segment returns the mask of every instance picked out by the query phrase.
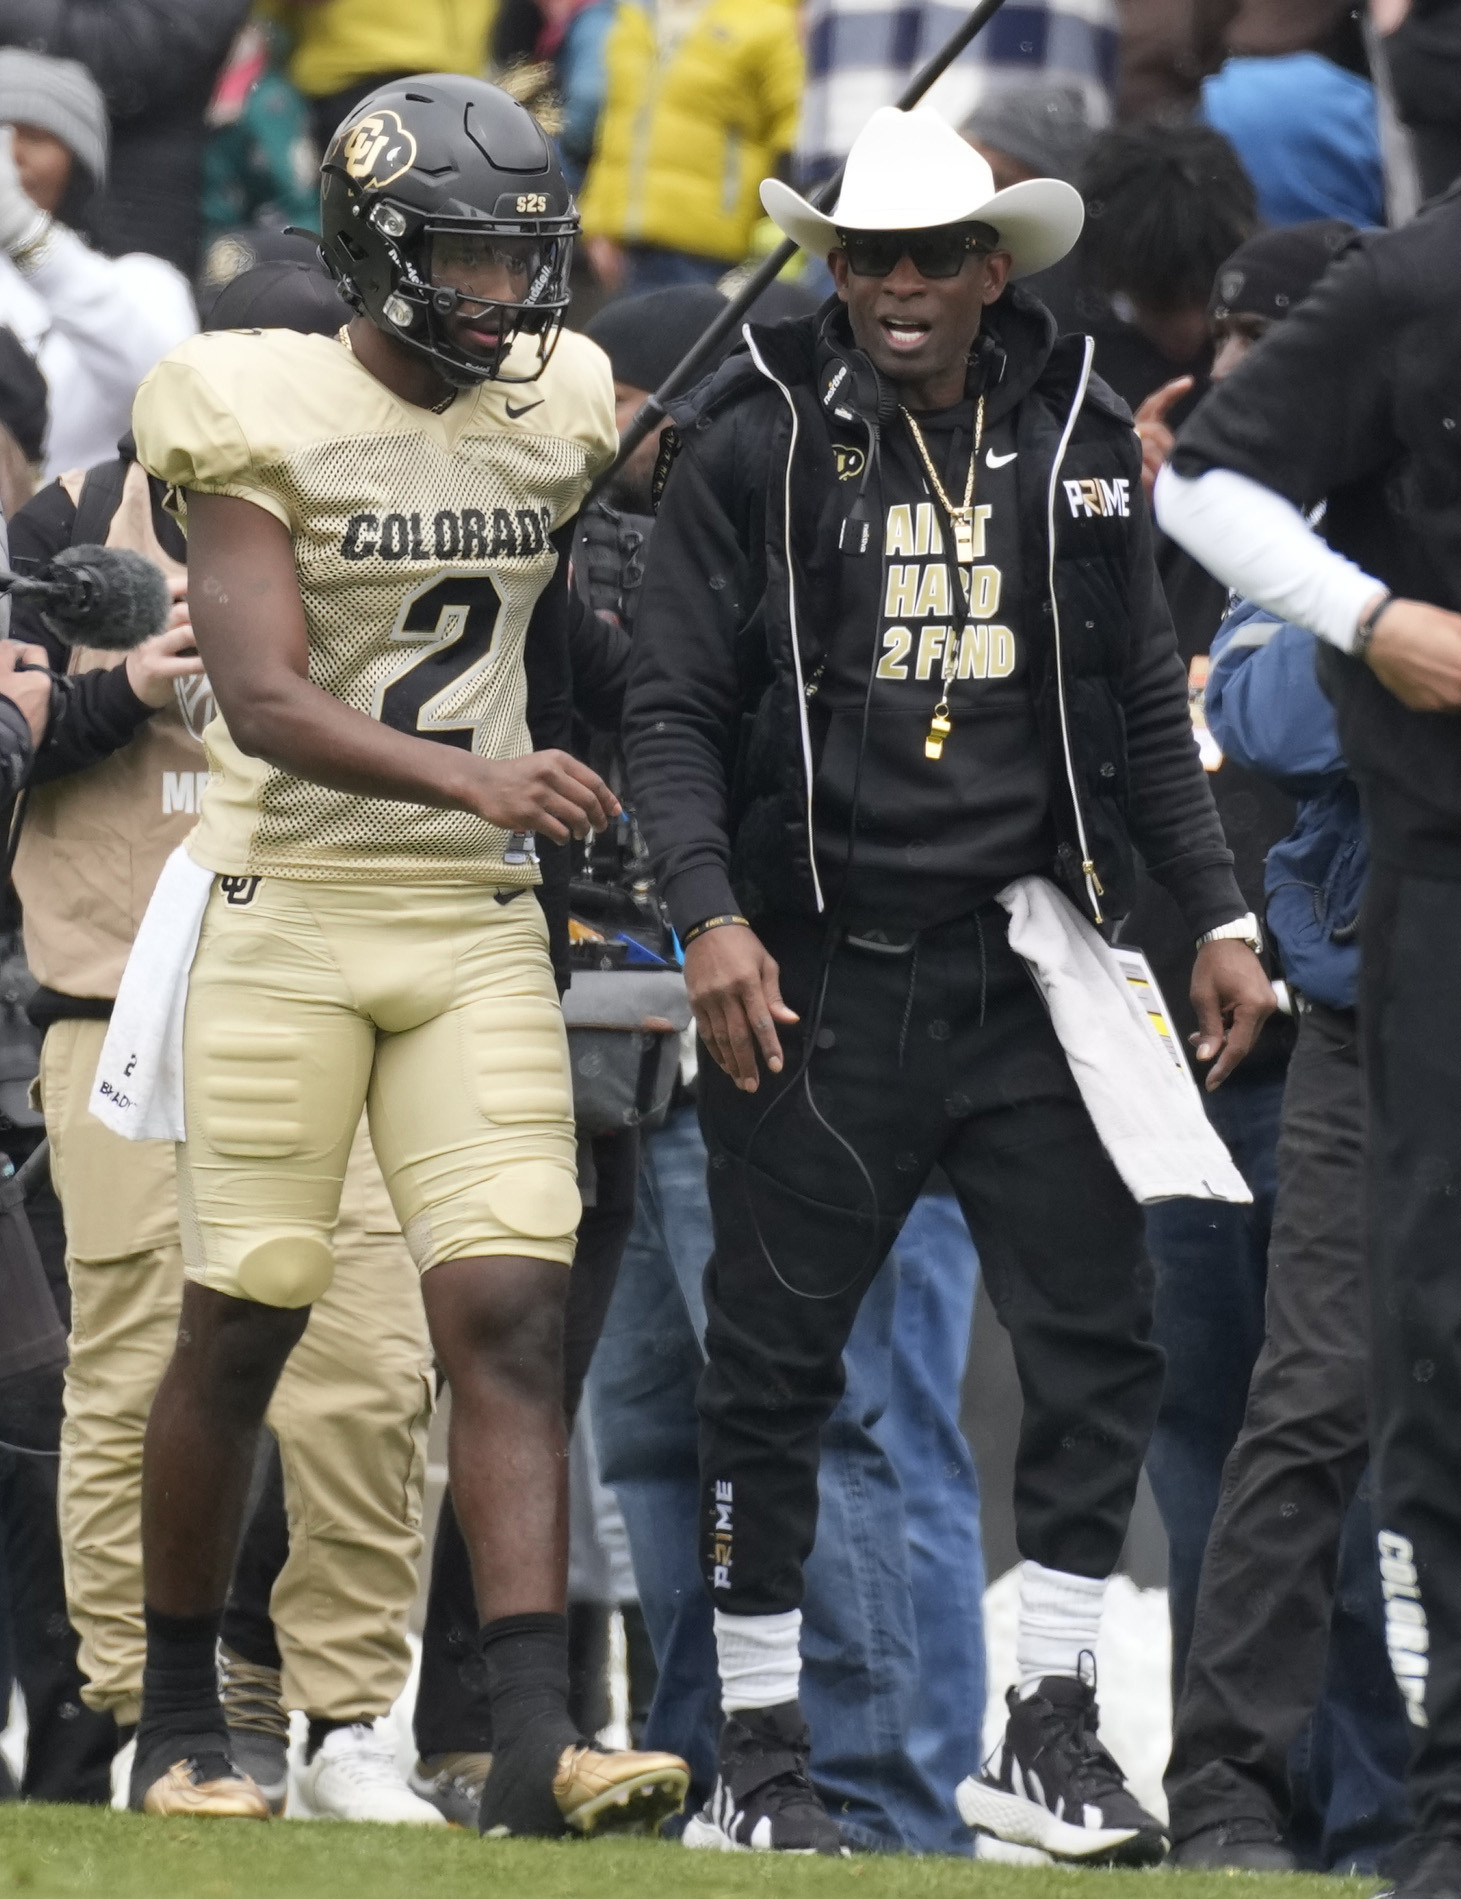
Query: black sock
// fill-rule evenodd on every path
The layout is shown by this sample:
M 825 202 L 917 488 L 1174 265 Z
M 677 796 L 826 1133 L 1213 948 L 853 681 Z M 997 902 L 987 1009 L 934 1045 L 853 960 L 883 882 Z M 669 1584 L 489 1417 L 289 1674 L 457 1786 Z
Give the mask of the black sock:
M 143 1681 L 143 1709 L 139 1729 L 139 1750 L 147 1737 L 160 1730 L 191 1733 L 224 1732 L 225 1724 L 218 1692 L 217 1648 L 222 1612 L 190 1617 L 169 1616 L 145 1605 L 146 1653 Z
M 505 1750 L 542 1716 L 560 1715 L 565 1729 L 572 1729 L 567 1712 L 569 1678 L 566 1615 L 535 1613 L 497 1619 L 483 1627 L 478 1641 L 486 1675 L 495 1752 Z
M 312 1761 L 320 1746 L 329 1734 L 339 1729 L 359 1724 L 372 1726 L 371 1718 L 362 1716 L 351 1719 L 338 1719 L 325 1717 L 309 1716 L 305 1757 L 306 1763 Z
M 478 1828 L 488 1835 L 556 1837 L 567 1831 L 553 1792 L 554 1777 L 563 1753 L 581 1739 L 568 1713 L 567 1619 L 564 1615 L 541 1613 L 501 1618 L 485 1626 L 479 1638 L 492 1722 L 494 1765 L 483 1789 Z

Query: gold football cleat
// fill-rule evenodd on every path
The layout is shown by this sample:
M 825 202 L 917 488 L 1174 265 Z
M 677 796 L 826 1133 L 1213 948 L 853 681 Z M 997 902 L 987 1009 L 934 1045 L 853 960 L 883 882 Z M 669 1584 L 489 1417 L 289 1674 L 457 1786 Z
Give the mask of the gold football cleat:
M 687 1763 L 670 1753 L 625 1751 L 604 1752 L 586 1745 L 567 1748 L 561 1757 L 553 1784 L 553 1795 L 568 1827 L 583 1834 L 617 1831 L 656 1834 L 664 1820 L 681 1809 L 690 1780 Z
M 269 1804 L 253 1780 L 238 1771 L 213 1779 L 201 1779 L 201 1766 L 196 1758 L 185 1758 L 175 1763 L 147 1788 L 141 1810 L 151 1815 L 267 1820 L 270 1816 Z

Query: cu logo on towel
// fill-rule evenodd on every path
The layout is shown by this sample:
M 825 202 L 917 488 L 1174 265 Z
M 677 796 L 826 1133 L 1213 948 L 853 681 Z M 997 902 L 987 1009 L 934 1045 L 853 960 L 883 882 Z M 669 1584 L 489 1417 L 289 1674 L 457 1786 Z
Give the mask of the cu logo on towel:
M 216 705 L 210 684 L 204 675 L 177 678 L 174 682 L 175 700 L 184 724 L 192 737 L 201 741 L 203 730 L 215 715 Z

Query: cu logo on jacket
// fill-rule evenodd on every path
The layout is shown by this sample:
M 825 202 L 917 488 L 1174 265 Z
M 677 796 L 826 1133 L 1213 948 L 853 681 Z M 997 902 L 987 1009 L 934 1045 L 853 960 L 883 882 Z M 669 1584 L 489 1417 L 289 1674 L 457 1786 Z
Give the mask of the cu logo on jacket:
M 1063 482 L 1072 518 L 1096 518 L 1129 517 L 1129 481 L 1125 479 L 1109 480 L 1102 478 L 1068 479 Z

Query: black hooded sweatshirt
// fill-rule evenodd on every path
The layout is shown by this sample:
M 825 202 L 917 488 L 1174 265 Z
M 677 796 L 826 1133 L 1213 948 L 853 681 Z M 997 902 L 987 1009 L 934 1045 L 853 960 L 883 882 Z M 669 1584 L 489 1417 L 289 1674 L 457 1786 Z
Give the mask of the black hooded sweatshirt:
M 625 712 L 625 748 L 635 806 L 673 922 L 682 933 L 711 914 L 827 913 L 837 906 L 856 807 L 853 892 L 861 911 L 917 924 L 963 913 L 1022 871 L 1050 875 L 1099 923 L 1130 909 L 1138 849 L 1198 934 L 1245 911 L 1190 728 L 1186 679 L 1154 569 L 1137 442 L 1126 407 L 1091 374 L 1087 339 L 1059 338 L 1044 307 L 1016 286 L 987 311 L 968 386 L 987 395 L 976 503 L 993 507 L 984 564 L 999 568 L 997 608 L 986 575 L 955 658 L 944 758 L 922 756 L 943 666 L 936 644 L 925 650 L 930 677 L 918 679 L 919 648 L 949 596 L 930 575 L 938 516 L 892 393 L 847 363 L 851 341 L 840 306 L 769 328 L 747 327 L 745 344 L 680 405 L 661 462 L 662 502 L 641 593 Z M 963 500 L 958 415 L 931 451 L 950 500 Z M 913 553 L 904 557 L 889 510 L 912 506 Z M 1015 642 L 993 670 L 997 626 Z
M 982 359 L 963 400 L 947 410 L 891 418 L 880 431 L 879 459 L 869 486 L 872 520 L 866 554 L 841 559 L 832 574 L 835 596 L 817 604 L 829 623 L 825 663 L 806 689 L 814 756 L 814 840 L 828 902 L 841 901 L 843 917 L 924 927 L 964 914 L 1014 878 L 1044 869 L 1053 855 L 1047 773 L 1035 716 L 1019 566 L 1019 534 L 1014 411 L 1048 358 L 1050 340 L 1017 330 L 1000 376 L 986 375 Z M 973 488 L 972 561 L 957 564 L 944 503 L 963 504 L 976 436 L 980 442 Z M 950 728 L 930 759 L 927 744 L 938 707 Z M 843 454 L 839 484 L 857 481 L 861 459 Z

